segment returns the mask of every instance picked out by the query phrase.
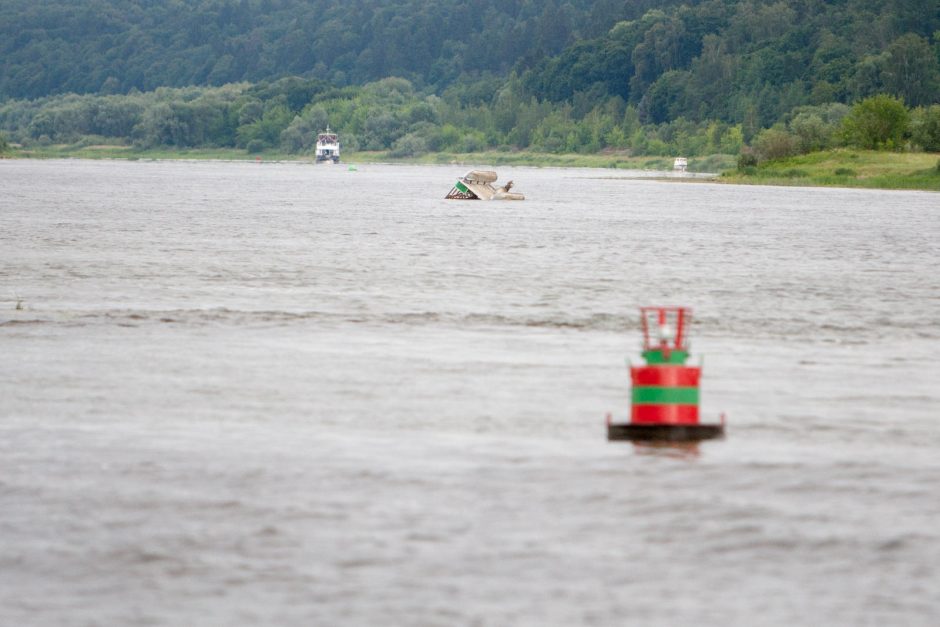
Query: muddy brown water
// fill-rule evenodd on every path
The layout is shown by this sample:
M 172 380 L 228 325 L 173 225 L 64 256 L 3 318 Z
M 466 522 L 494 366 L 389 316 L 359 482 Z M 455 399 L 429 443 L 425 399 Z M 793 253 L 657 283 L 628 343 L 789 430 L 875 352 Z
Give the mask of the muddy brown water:
M 443 197 L 468 166 L 326 166 L 291 164 L 21 160 L 0 162 L 0 621 L 9 625 L 474 625 L 935 625 L 940 615 L 940 253 L 940 196 L 928 193 L 734 186 L 645 180 L 618 171 L 498 168 L 528 200 L 513 203 L 444 201 Z M 604 414 L 628 415 L 627 359 L 638 360 L 638 306 L 677 303 L 693 307 L 692 359 L 704 359 L 702 416 L 728 415 L 728 439 L 691 448 L 649 448 L 604 441 Z

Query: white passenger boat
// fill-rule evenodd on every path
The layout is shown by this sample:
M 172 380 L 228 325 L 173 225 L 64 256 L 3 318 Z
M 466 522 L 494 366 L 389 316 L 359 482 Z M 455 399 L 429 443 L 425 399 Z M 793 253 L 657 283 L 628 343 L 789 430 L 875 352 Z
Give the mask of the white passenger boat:
M 338 135 L 327 127 L 326 131 L 318 134 L 317 139 L 315 157 L 317 163 L 339 163 L 340 159 L 340 145 L 338 139 Z

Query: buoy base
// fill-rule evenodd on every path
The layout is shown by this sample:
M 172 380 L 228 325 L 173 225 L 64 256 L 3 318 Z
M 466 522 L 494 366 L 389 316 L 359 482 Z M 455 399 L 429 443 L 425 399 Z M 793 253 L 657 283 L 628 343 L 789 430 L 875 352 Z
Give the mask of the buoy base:
M 666 424 L 607 424 L 607 441 L 686 442 L 694 442 L 711 439 L 723 438 L 725 430 L 723 424 L 712 425 L 700 424 L 688 425 Z

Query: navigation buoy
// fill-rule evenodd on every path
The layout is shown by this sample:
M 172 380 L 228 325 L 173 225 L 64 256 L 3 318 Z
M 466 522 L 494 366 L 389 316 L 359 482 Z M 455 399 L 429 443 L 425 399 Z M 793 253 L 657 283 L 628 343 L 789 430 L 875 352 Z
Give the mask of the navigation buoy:
M 642 307 L 640 311 L 644 342 L 642 356 L 647 365 L 630 367 L 632 386 L 631 418 L 629 423 L 614 423 L 611 414 L 607 415 L 608 441 L 621 440 L 657 442 L 692 442 L 724 436 L 724 415 L 719 424 L 699 424 L 699 383 L 701 376 L 701 366 L 685 366 L 689 353 L 687 326 L 691 320 L 691 310 L 683 307 Z

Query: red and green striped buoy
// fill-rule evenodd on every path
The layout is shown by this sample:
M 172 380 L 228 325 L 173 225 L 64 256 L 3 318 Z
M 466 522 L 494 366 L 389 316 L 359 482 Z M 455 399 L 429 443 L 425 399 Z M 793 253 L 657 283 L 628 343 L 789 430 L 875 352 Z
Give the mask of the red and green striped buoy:
M 632 392 L 631 418 L 629 423 L 613 423 L 609 413 L 607 418 L 608 440 L 688 442 L 724 437 L 724 416 L 720 424 L 699 424 L 699 385 L 702 367 L 685 365 L 689 355 L 687 327 L 691 320 L 691 310 L 683 307 L 644 307 L 640 310 L 644 342 L 642 355 L 647 365 L 631 366 Z

